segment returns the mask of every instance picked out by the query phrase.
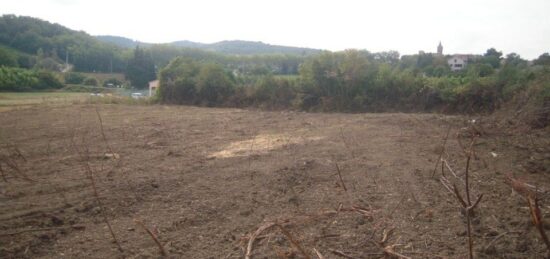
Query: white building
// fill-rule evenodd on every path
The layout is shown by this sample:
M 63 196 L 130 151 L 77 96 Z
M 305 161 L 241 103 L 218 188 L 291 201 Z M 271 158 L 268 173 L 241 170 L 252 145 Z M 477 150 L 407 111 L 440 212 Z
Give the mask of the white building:
M 149 84 L 149 95 L 150 97 L 154 95 L 158 89 L 159 85 L 159 80 L 153 80 L 155 81 L 150 81 Z
M 463 69 L 466 68 L 470 55 L 464 55 L 457 54 L 450 56 L 447 60 L 447 62 L 452 72 L 453 71 L 458 71 Z

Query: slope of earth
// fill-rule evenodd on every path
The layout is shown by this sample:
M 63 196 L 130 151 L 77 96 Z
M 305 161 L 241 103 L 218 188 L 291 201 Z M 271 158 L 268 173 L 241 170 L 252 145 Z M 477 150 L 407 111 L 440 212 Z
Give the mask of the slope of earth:
M 412 258 L 465 258 L 468 252 L 465 217 L 456 199 L 440 183 L 441 168 L 431 177 L 440 152 L 457 175 L 454 180 L 464 177 L 465 156 L 456 136 L 466 124 L 466 118 L 429 114 L 315 114 L 291 112 L 270 112 L 173 106 L 73 105 L 58 107 L 42 106 L 0 113 L 1 136 L 0 223 L 0 258 L 159 258 L 160 250 L 140 222 L 158 239 L 169 258 L 245 258 L 291 258 L 318 257 L 317 252 L 328 258 L 385 258 L 383 247 Z M 509 175 L 538 186 L 543 217 L 548 213 L 546 190 L 550 189 L 547 171 L 549 136 L 546 132 L 531 132 L 527 134 L 503 135 L 496 129 L 486 129 L 477 140 L 470 170 L 472 200 L 484 193 L 473 220 L 473 234 L 476 256 L 482 258 L 543 258 L 546 250 L 530 221 L 527 203 L 505 183 Z M 118 251 L 104 218 L 107 218 L 123 251 Z M 445 150 L 442 145 L 448 126 L 452 125 Z M 455 181 L 458 188 L 464 193 L 462 181 Z M 93 184 L 97 187 L 98 201 L 94 193 Z M 530 160 L 538 161 L 534 168 Z

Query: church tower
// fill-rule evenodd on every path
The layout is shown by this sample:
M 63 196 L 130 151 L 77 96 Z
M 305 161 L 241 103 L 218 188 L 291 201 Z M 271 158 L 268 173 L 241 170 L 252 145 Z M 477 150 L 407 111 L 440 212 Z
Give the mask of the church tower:
M 441 43 L 441 41 L 440 41 L 438 46 L 437 49 L 437 54 L 439 55 L 443 55 L 443 47 Z

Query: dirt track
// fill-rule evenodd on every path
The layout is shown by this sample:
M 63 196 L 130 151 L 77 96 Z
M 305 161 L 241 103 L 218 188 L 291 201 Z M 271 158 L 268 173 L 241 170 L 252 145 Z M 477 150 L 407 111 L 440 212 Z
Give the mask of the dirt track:
M 464 258 L 468 252 L 465 219 L 455 200 L 432 174 L 448 123 L 454 125 L 445 156 L 460 175 L 464 170 L 465 159 L 455 137 L 465 118 L 430 114 L 314 114 L 290 112 L 271 112 L 187 107 L 98 105 L 107 142 L 102 137 L 95 106 L 83 105 L 60 107 L 38 107 L 0 113 L 2 149 L 32 181 L 26 181 L 12 169 L 2 165 L 8 182 L 0 181 L 0 258 L 123 258 L 159 258 L 159 251 L 152 239 L 133 220 L 140 219 L 156 234 L 172 258 L 243 258 L 249 235 L 266 223 L 278 221 L 314 259 L 314 248 L 327 258 L 341 258 L 335 250 L 357 258 L 384 258 L 382 251 L 376 244 L 387 230 L 394 229 L 385 245 L 394 245 L 394 251 L 415 258 Z M 504 183 L 508 172 L 542 189 L 543 217 L 548 212 L 546 190 L 550 190 L 550 181 L 545 173 L 527 174 L 531 167 L 521 161 L 527 157 L 536 155 L 535 161 L 548 161 L 548 135 L 540 132 L 528 136 L 536 139 L 530 144 L 522 143 L 527 136 L 503 136 L 493 132 L 478 140 L 476 147 L 478 158 L 472 165 L 472 197 L 485 193 L 474 221 L 476 255 L 482 258 L 542 258 L 546 249 L 531 225 L 526 203 Z M 261 233 L 252 248 L 252 258 L 303 258 L 278 228 L 269 228 Z M 124 252 L 119 252 L 110 235 L 85 172 L 87 162 L 93 169 L 102 203 Z M 22 151 L 24 159 L 13 154 L 14 147 Z M 336 163 L 339 167 L 347 192 L 337 174 Z M 117 153 L 118 160 L 105 153 Z

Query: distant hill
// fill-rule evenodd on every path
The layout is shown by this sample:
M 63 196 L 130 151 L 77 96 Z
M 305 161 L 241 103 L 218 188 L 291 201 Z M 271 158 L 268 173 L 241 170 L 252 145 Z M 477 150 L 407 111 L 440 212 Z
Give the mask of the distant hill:
M 318 53 L 322 51 L 318 49 L 292 47 L 276 45 L 272 45 L 261 42 L 244 41 L 240 40 L 235 40 L 233 41 L 223 41 L 211 44 L 207 44 L 206 48 L 214 51 L 223 53 L 228 54 L 249 55 L 258 54 L 281 54 L 304 55 L 308 55 Z
M 51 65 L 62 63 L 68 58 L 69 63 L 73 64 L 76 71 L 100 71 L 104 72 L 111 71 L 122 71 L 126 65 L 121 52 L 126 50 L 111 43 L 106 43 L 95 38 L 82 31 L 75 31 L 58 24 L 31 17 L 11 15 L 0 15 L 0 40 L 1 52 L 12 57 L 9 59 L 16 59 L 18 63 L 11 62 L 12 66 L 29 67 L 33 67 L 41 61 L 45 61 Z
M 201 43 L 185 40 L 181 41 L 176 41 L 168 44 L 173 46 L 191 48 L 206 49 L 208 45 L 208 44 Z
M 319 49 L 305 48 L 284 46 L 267 44 L 262 42 L 245 41 L 241 40 L 224 41 L 208 44 L 184 40 L 182 41 L 177 41 L 166 44 L 178 47 L 191 48 L 214 51 L 225 54 L 240 55 L 274 54 L 305 55 L 309 55 L 321 52 Z M 143 46 L 148 46 L 153 44 L 131 40 L 127 38 L 116 36 L 96 36 L 96 38 L 104 42 L 115 44 L 120 47 L 127 48 L 133 48 L 138 45 Z
M 104 35 L 99 35 L 97 36 L 93 36 L 97 39 L 103 42 L 109 43 L 125 48 L 134 48 L 138 45 L 143 46 L 148 46 L 152 44 L 137 41 L 127 38 L 118 36 Z

